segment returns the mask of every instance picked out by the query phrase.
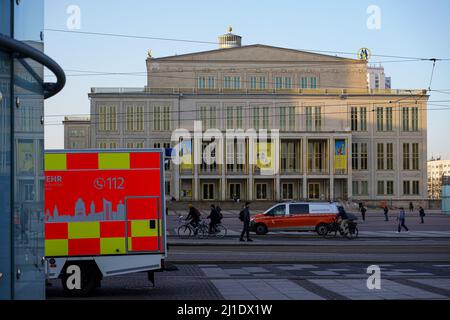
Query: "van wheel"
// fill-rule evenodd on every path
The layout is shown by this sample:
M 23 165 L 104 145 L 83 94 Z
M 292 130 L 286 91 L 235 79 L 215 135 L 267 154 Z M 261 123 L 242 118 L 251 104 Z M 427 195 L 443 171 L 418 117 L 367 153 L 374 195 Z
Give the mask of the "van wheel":
M 98 271 L 94 267 L 89 264 L 70 264 L 64 269 L 61 279 L 63 288 L 65 292 L 72 296 L 77 297 L 88 296 L 94 291 L 96 287 L 100 287 L 101 279 L 98 275 Z M 79 267 L 81 272 L 80 273 L 81 276 L 80 281 L 80 289 L 72 288 L 72 286 L 75 282 L 74 274 L 68 274 L 66 269 L 72 265 Z
M 257 225 L 256 226 L 255 231 L 257 235 L 263 235 L 267 234 L 268 231 L 266 226 L 263 224 L 259 224 Z
M 316 227 L 316 231 L 318 235 L 323 236 L 327 233 L 327 225 L 322 223 L 317 226 Z

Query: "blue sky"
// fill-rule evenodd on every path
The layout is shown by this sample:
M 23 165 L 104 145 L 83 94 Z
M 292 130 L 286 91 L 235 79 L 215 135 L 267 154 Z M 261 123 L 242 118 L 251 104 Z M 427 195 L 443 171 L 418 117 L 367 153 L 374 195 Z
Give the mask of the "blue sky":
M 244 45 L 259 43 L 297 49 L 355 52 L 362 47 L 369 47 L 374 54 L 434 58 L 450 58 L 450 0 L 413 1 L 367 1 L 363 0 L 329 1 L 302 1 L 296 0 L 260 1 L 159 1 L 139 0 L 129 1 L 107 0 L 45 0 L 45 28 L 67 29 L 67 21 L 70 15 L 66 11 L 71 4 L 80 7 L 81 31 L 115 33 L 158 37 L 188 39 L 214 42 L 219 34 L 225 33 L 228 25 L 233 25 L 233 32 L 242 36 Z M 217 45 L 80 35 L 45 31 L 45 51 L 67 70 L 85 70 L 115 72 L 145 72 L 145 60 L 148 49 L 152 49 L 154 57 L 214 49 Z M 57 96 L 46 101 L 45 115 L 88 114 L 90 108 L 87 94 L 91 87 L 139 87 L 145 85 L 146 76 L 109 76 L 68 77 L 66 88 Z M 393 88 L 428 88 L 431 72 L 431 62 L 400 62 L 384 64 L 386 74 L 392 77 Z M 428 114 L 428 155 L 440 155 L 444 158 L 450 158 L 450 146 L 447 140 L 450 135 L 450 110 L 430 110 L 441 108 L 430 104 Z M 450 89 L 450 61 L 437 63 L 431 89 Z M 59 125 L 46 125 L 46 148 L 63 148 L 63 127 Z M 379 6 L 381 15 L 381 28 L 377 30 L 367 28 L 366 22 L 370 15 L 366 11 L 369 5 Z M 436 103 L 450 106 L 450 94 L 432 93 L 430 99 Z M 48 124 L 60 122 L 63 118 L 50 116 L 46 120 Z M 373 57 L 373 62 L 394 59 Z

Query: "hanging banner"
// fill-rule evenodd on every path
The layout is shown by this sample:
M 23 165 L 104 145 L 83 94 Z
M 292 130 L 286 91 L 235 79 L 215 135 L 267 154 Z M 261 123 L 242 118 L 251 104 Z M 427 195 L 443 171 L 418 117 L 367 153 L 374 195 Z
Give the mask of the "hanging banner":
M 254 153 L 256 156 L 256 166 L 261 169 L 265 169 L 272 170 L 274 169 L 274 162 L 272 158 L 272 156 L 274 153 L 273 147 L 274 147 L 272 143 L 264 142 L 259 142 L 261 143 L 256 143 L 254 144 L 255 148 L 255 152 Z
M 343 170 L 345 171 L 347 167 L 347 154 L 346 141 L 344 140 L 335 140 L 335 146 L 334 151 L 335 149 L 334 160 L 334 166 L 335 170 Z
M 180 166 L 182 170 L 192 170 L 193 168 L 193 162 L 192 145 L 192 141 L 190 140 L 185 140 L 180 142 L 180 162 L 181 160 Z

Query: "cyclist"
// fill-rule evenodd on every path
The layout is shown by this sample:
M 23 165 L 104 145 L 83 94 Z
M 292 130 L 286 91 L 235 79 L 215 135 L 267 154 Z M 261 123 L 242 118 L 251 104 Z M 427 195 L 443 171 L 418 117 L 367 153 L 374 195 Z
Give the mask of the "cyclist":
M 345 210 L 342 206 L 338 206 L 338 213 L 336 216 L 336 220 L 339 224 L 340 222 L 341 233 L 343 233 L 347 232 L 348 228 L 348 223 L 349 217 Z
M 201 220 L 201 214 L 198 209 L 197 209 L 191 204 L 188 205 L 189 208 L 189 212 L 185 220 L 187 221 L 190 220 L 190 224 L 194 229 L 195 230 L 194 232 L 196 235 L 197 231 L 197 228 Z

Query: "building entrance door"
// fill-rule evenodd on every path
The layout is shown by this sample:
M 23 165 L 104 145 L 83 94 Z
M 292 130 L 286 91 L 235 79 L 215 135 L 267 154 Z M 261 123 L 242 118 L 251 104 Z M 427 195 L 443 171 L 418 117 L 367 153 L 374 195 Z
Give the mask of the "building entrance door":
M 308 199 L 313 200 L 319 200 L 320 198 L 320 183 L 315 182 L 312 182 L 308 183 Z
M 233 200 L 236 199 L 241 199 L 241 184 L 239 183 L 230 183 L 229 186 L 229 198 Z

